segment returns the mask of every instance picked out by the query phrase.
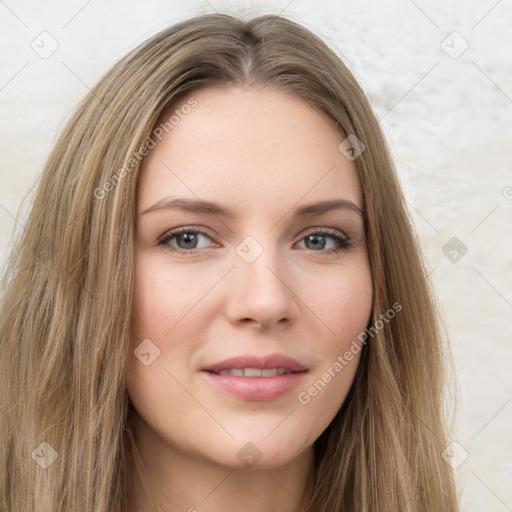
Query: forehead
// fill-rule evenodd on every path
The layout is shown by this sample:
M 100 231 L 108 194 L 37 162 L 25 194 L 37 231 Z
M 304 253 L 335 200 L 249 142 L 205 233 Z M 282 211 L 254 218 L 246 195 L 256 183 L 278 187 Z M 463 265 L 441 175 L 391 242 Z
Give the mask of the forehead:
M 156 145 L 145 158 L 139 180 L 138 194 L 139 212 L 160 197 L 173 194 L 219 200 L 224 199 L 231 204 L 246 207 L 272 208 L 285 203 L 290 206 L 304 197 L 304 202 L 341 196 L 361 206 L 361 193 L 355 165 L 346 159 L 337 147 L 345 137 L 336 130 L 329 118 L 297 96 L 275 88 L 227 89 L 210 88 L 194 92 L 180 98 L 159 120 L 161 126 L 167 122 L 167 129 L 162 131 L 161 140 L 154 138 Z

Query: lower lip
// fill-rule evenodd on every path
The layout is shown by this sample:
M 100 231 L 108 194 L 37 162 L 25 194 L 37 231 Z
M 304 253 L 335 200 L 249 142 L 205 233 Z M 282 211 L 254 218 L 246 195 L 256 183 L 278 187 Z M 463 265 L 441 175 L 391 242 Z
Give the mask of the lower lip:
M 290 392 L 297 387 L 307 372 L 300 372 L 281 375 L 273 377 L 245 377 L 230 375 L 220 375 L 210 372 L 202 371 L 202 373 L 209 382 L 219 389 L 231 395 L 244 400 L 253 401 L 268 401 L 276 399 Z

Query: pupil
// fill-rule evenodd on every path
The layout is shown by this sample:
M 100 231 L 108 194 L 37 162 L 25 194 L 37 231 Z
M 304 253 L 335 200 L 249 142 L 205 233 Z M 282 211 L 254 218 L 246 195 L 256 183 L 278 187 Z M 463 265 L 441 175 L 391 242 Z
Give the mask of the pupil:
M 185 240 L 185 247 L 183 248 L 190 248 L 189 245 L 192 241 L 192 245 L 195 240 L 193 239 L 197 236 L 194 234 L 186 233 L 181 235 L 181 238 Z
M 325 239 L 323 236 L 315 235 L 309 235 L 307 239 L 313 242 L 313 248 L 318 248 L 319 246 L 322 250 L 325 246 Z M 318 239 L 324 239 L 322 240 L 318 241 L 320 240 Z

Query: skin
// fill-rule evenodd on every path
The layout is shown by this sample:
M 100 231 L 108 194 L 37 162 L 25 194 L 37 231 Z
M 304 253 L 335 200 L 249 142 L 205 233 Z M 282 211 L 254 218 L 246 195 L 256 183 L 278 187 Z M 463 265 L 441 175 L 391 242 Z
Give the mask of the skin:
M 313 463 L 313 444 L 335 416 L 350 389 L 360 357 L 359 353 L 306 404 L 299 403 L 298 395 L 317 381 L 367 326 L 371 310 L 372 284 L 362 218 L 351 209 L 335 209 L 319 215 L 299 217 L 293 213 L 296 208 L 316 201 L 343 198 L 362 208 L 362 196 L 355 165 L 337 149 L 343 138 L 326 116 L 295 96 L 273 88 L 195 90 L 196 105 L 145 157 L 139 180 L 137 201 L 136 268 L 131 343 L 127 369 L 127 391 L 134 407 L 137 442 L 154 496 L 159 496 L 167 511 L 270 511 L 299 511 Z M 233 397 L 212 386 L 200 371 L 206 365 L 239 355 L 264 355 L 278 353 L 290 356 L 305 364 L 309 370 L 296 390 L 271 401 L 249 401 Z M 215 201 L 237 212 L 234 218 L 162 208 L 143 214 L 151 205 L 168 196 Z M 146 338 L 159 348 L 161 354 L 146 367 L 133 352 Z M 250 235 L 264 251 L 250 264 L 235 249 Z M 250 442 L 260 451 L 257 463 L 249 468 L 238 453 Z M 329 235 L 318 234 L 318 230 L 330 229 L 351 240 L 351 247 L 336 253 L 339 243 Z M 189 238 L 177 235 L 159 244 L 164 234 L 178 227 L 190 227 Z M 194 237 L 193 228 L 207 232 Z M 307 236 L 316 234 L 316 246 Z M 255 255 L 255 245 L 249 245 L 249 253 Z M 181 254 L 171 249 L 198 252 Z

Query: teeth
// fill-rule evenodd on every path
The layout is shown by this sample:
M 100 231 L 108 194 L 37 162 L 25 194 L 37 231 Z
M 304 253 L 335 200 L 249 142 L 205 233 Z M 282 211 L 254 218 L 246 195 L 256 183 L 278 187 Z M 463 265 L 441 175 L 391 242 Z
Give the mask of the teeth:
M 243 373 L 245 377 L 261 377 L 262 375 L 262 370 L 260 369 L 248 368 L 244 368 Z
M 222 370 L 217 373 L 220 375 L 231 375 L 242 376 L 245 374 L 244 373 L 243 369 L 225 369 L 227 370 Z
M 262 369 L 252 368 L 245 368 L 241 369 L 225 369 L 215 373 L 219 375 L 229 375 L 249 377 L 272 377 L 292 373 L 292 372 L 283 368 Z

